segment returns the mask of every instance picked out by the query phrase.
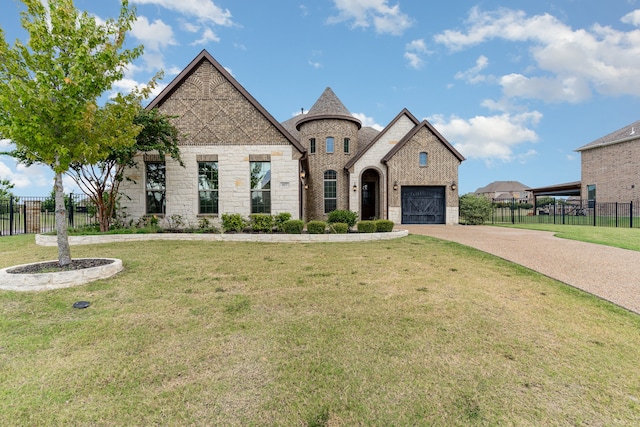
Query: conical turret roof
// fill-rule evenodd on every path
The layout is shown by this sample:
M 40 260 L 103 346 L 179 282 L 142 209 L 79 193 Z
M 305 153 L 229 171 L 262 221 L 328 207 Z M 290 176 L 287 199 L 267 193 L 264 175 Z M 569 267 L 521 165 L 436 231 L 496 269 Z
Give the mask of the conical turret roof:
M 357 124 L 359 130 L 362 125 L 360 121 L 354 117 L 335 94 L 331 88 L 327 87 L 322 94 L 314 104 L 307 114 L 306 114 L 297 122 L 296 127 L 299 131 L 301 125 L 306 122 L 323 119 L 343 119 L 351 121 Z

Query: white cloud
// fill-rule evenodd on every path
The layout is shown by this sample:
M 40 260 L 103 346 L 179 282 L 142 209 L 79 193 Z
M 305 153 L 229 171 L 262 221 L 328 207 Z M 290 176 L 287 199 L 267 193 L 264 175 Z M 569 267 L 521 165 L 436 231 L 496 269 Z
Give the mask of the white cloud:
M 211 28 L 205 27 L 202 33 L 202 37 L 190 44 L 194 45 L 199 45 L 206 44 L 210 42 L 219 42 L 220 40 L 219 38 Z
M 517 114 L 504 113 L 499 115 L 487 116 L 476 116 L 467 120 L 454 115 L 448 118 L 441 115 L 430 116 L 428 119 L 438 130 L 447 139 L 466 157 L 472 159 L 481 159 L 488 163 L 497 160 L 508 162 L 515 160 L 521 160 L 536 153 L 532 149 L 528 150 L 524 153 L 516 153 L 517 147 L 525 143 L 536 143 L 539 135 L 530 127 L 537 125 L 542 117 L 541 113 L 534 111 Z
M 172 28 L 159 19 L 155 20 L 153 23 L 149 23 L 148 19 L 143 16 L 139 16 L 133 25 L 130 33 L 143 44 L 145 48 L 154 51 L 158 51 L 168 46 L 177 44 Z
M 429 51 L 424 40 L 425 39 L 416 39 L 405 45 L 405 50 L 404 57 L 409 63 L 410 68 L 419 69 L 424 65 L 423 55 L 429 53 Z
M 460 50 L 496 39 L 529 44 L 529 51 L 535 66 L 527 70 L 527 75 L 511 74 L 503 76 L 499 81 L 506 95 L 543 99 L 552 102 L 578 102 L 589 98 L 594 90 L 603 95 L 640 95 L 640 79 L 636 78 L 640 71 L 640 28 L 625 32 L 596 24 L 588 29 L 573 29 L 549 14 L 528 16 L 525 12 L 502 8 L 492 12 L 483 12 L 475 8 L 470 11 L 465 31 L 447 30 L 435 36 L 435 41 L 444 45 L 453 51 Z M 623 16 L 622 21 L 636 25 L 640 20 L 640 11 Z
M 166 8 L 187 16 L 195 17 L 201 20 L 210 22 L 216 25 L 227 26 L 233 25 L 231 12 L 227 9 L 222 9 L 211 0 L 132 0 L 132 3 L 143 4 L 151 4 Z
M 409 16 L 401 12 L 399 3 L 392 6 L 388 5 L 388 0 L 334 0 L 334 5 L 339 11 L 338 15 L 328 18 L 327 23 L 338 23 L 348 21 L 353 21 L 352 28 L 369 28 L 372 24 L 377 33 L 384 34 L 400 35 L 413 24 Z
M 363 126 L 367 127 L 371 127 L 379 131 L 381 131 L 384 127 L 374 121 L 376 120 L 372 118 L 367 116 L 363 113 L 353 113 L 351 114 L 361 122 Z
M 476 84 L 487 80 L 487 76 L 481 74 L 479 73 L 489 65 L 489 61 L 487 57 L 482 54 L 476 61 L 476 65 L 473 67 L 463 72 L 456 73 L 455 78 L 458 79 L 463 80 L 471 84 Z
M 640 27 L 640 9 L 631 12 L 627 14 L 621 18 L 621 22 Z

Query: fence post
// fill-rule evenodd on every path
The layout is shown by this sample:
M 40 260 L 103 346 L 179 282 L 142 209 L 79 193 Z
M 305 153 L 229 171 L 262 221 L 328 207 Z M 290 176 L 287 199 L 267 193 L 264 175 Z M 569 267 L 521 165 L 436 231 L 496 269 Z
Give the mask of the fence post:
M 617 229 L 618 225 L 618 202 L 615 202 L 615 226 Z
M 13 195 L 10 195 L 9 200 L 9 235 L 13 235 L 14 225 L 14 212 L 13 199 Z
M 69 195 L 68 210 L 68 217 L 69 224 L 73 229 L 74 223 L 74 219 L 73 200 L 73 195 L 72 191 Z
M 629 216 L 630 220 L 630 228 L 633 228 L 633 201 L 630 201 L 630 212 Z

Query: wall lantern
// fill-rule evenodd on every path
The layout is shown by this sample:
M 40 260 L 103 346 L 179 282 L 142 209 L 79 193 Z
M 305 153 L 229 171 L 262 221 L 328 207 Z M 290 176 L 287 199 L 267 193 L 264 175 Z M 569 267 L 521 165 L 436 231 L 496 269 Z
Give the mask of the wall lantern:
M 454 191 L 457 189 L 457 185 L 455 181 L 453 181 L 450 186 L 451 190 Z
M 353 186 L 353 191 L 356 192 L 357 190 L 357 186 L 355 183 Z
M 397 181 L 395 182 L 394 182 L 393 186 L 393 190 L 396 191 L 398 190 L 398 185 Z
M 306 176 L 306 172 L 305 170 L 301 170 L 300 174 L 300 178 L 304 180 Z
M 306 183 L 304 186 L 305 189 L 308 189 L 309 187 L 308 183 L 307 185 Z

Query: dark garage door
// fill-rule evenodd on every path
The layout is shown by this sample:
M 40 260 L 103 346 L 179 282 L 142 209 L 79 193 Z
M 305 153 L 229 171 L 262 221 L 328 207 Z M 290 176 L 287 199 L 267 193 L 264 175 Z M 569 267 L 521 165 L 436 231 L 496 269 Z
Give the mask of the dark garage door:
M 402 224 L 445 224 L 445 187 L 441 186 L 416 186 L 414 187 L 402 187 Z

